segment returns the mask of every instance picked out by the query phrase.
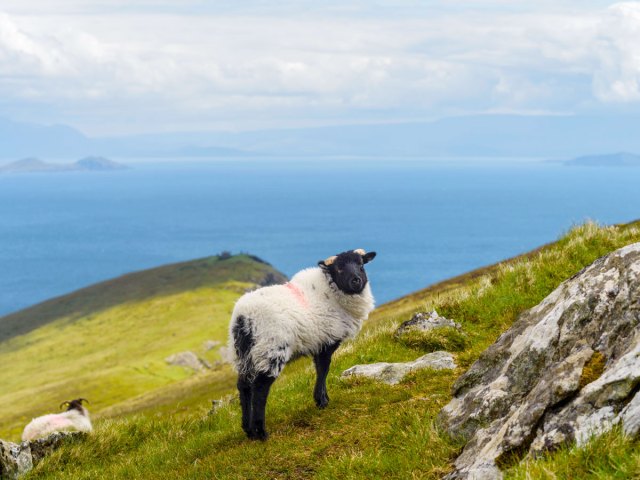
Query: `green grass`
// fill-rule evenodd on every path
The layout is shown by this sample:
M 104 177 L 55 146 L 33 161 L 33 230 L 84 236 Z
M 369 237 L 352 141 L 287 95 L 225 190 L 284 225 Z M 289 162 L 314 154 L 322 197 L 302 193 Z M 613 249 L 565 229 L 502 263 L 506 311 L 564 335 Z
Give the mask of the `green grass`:
M 291 363 L 273 387 L 267 410 L 267 425 L 272 437 L 265 444 L 247 441 L 240 429 L 240 410 L 235 397 L 209 417 L 210 400 L 234 392 L 213 374 L 196 377 L 165 387 L 162 403 L 149 401 L 151 408 L 133 408 L 134 413 L 97 421 L 95 434 L 62 448 L 38 466 L 27 478 L 205 478 L 278 478 L 283 479 L 328 478 L 439 478 L 448 471 L 462 446 L 439 429 L 435 420 L 440 409 L 449 401 L 452 382 L 526 309 L 534 306 L 562 282 L 599 257 L 622 246 L 640 240 L 640 224 L 602 228 L 592 224 L 577 227 L 556 242 L 530 254 L 447 281 L 377 308 L 357 339 L 344 345 L 336 354 L 328 381 L 331 404 L 322 412 L 315 407 L 311 395 L 314 380 L 313 369 L 308 358 Z M 416 312 L 433 309 L 461 324 L 466 339 L 455 354 L 460 367 L 453 371 L 423 371 L 414 373 L 398 385 L 390 386 L 360 379 L 340 380 L 339 372 L 357 363 L 414 360 L 426 345 L 405 344 L 393 338 L 394 329 Z M 603 479 L 617 468 L 624 472 L 638 472 L 637 444 L 616 431 L 581 449 L 569 449 L 543 459 L 514 467 L 506 473 L 513 478 L 584 478 L 581 473 Z M 215 373 L 225 378 L 233 378 L 229 370 Z M 626 454 L 605 450 L 615 447 Z
M 274 269 L 245 256 L 237 256 L 222 262 L 215 257 L 145 271 L 91 287 L 12 316 L 39 321 L 43 310 L 47 310 L 51 321 L 22 335 L 14 336 L 0 344 L 1 383 L 0 400 L 0 438 L 16 440 L 25 424 L 35 415 L 56 410 L 61 401 L 84 396 L 92 402 L 90 408 L 97 418 L 145 407 L 162 400 L 160 393 L 172 396 L 166 387 L 194 375 L 184 368 L 167 365 L 164 360 L 169 354 L 191 349 L 212 362 L 220 359 L 217 350 L 203 352 L 203 341 L 210 339 L 226 342 L 227 323 L 236 298 Z M 227 370 L 209 374 L 228 387 L 233 381 Z M 79 313 L 84 298 L 101 307 Z M 187 283 L 188 289 L 176 288 L 172 283 Z
M 542 479 L 565 480 L 581 479 L 588 480 L 617 479 L 622 480 L 640 478 L 640 452 L 638 442 L 624 435 L 620 428 L 616 427 L 611 431 L 593 439 L 587 444 L 581 448 L 569 445 L 535 460 L 525 460 L 519 465 L 508 471 L 507 478 L 515 480 L 535 480 Z

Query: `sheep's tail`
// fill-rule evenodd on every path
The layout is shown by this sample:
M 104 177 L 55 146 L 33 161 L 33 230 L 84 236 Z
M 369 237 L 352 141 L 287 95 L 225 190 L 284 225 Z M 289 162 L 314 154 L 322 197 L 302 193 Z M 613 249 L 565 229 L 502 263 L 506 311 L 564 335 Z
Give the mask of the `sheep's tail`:
M 251 356 L 251 350 L 255 344 L 255 340 L 252 332 L 250 319 L 242 315 L 238 315 L 234 320 L 231 330 L 231 335 L 233 340 L 234 354 L 234 363 L 240 376 L 251 376 L 253 370 Z

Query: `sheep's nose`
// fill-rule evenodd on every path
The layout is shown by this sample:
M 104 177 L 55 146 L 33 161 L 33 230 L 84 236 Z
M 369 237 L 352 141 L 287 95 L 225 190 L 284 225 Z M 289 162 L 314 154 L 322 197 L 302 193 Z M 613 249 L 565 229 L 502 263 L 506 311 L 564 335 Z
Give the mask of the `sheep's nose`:
M 362 280 L 361 281 L 360 277 L 353 277 L 351 280 L 351 286 L 355 288 L 360 287 Z

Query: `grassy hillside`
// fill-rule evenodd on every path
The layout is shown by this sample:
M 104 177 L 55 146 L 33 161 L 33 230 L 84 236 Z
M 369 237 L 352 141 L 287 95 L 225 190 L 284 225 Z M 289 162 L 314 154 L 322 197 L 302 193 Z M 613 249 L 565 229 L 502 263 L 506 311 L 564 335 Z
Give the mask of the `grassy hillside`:
M 557 242 L 532 253 L 417 292 L 377 309 L 358 338 L 339 349 L 328 380 L 331 405 L 322 412 L 315 407 L 311 395 L 314 380 L 312 364 L 307 358 L 292 363 L 274 385 L 267 409 L 270 440 L 265 443 L 247 441 L 240 429 L 240 407 L 233 399 L 208 416 L 211 399 L 234 390 L 212 374 L 197 376 L 180 383 L 164 387 L 159 403 L 143 396 L 130 403 L 130 414 L 97 421 L 94 435 L 66 446 L 38 466 L 28 478 L 180 478 L 341 478 L 439 478 L 449 470 L 461 447 L 439 430 L 434 420 L 439 410 L 449 401 L 451 384 L 515 319 L 520 312 L 537 304 L 561 282 L 601 256 L 626 244 L 640 241 L 640 222 L 631 225 L 603 228 L 590 224 L 574 229 Z M 394 328 L 414 312 L 433 308 L 462 324 L 467 336 L 465 346 L 455 353 L 460 367 L 454 371 L 424 371 L 413 374 L 394 387 L 363 380 L 340 381 L 339 372 L 357 363 L 410 360 L 438 347 L 431 338 L 405 345 L 393 339 Z M 638 472 L 637 444 L 615 432 L 582 450 L 568 448 L 557 455 L 511 469 L 506 476 L 517 478 L 607 478 L 616 468 L 623 472 Z M 233 379 L 227 369 L 216 374 Z
M 284 277 L 268 265 L 247 256 L 236 256 L 225 260 L 215 257 L 161 267 L 131 274 L 81 290 L 0 319 L 0 362 L 2 366 L 0 398 L 0 438 L 17 439 L 22 428 L 32 416 L 56 409 L 60 401 L 81 396 L 91 400 L 91 410 L 98 418 L 163 403 L 165 396 L 171 399 L 170 386 L 194 376 L 187 368 L 166 365 L 164 359 L 174 353 L 191 349 L 213 363 L 220 357 L 216 349 L 205 353 L 202 346 L 205 339 L 226 342 L 227 323 L 235 300 L 246 290 L 270 276 L 281 281 Z M 218 370 L 208 374 L 218 387 L 228 389 L 233 382 L 228 371 Z

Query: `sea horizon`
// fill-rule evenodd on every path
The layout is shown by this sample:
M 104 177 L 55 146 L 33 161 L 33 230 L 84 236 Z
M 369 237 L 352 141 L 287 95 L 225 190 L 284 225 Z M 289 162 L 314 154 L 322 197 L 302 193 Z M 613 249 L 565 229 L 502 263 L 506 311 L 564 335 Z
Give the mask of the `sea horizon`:
M 0 263 L 0 316 L 92 284 L 134 271 L 229 251 L 255 254 L 289 276 L 327 256 L 353 247 L 379 251 L 370 275 L 378 305 L 434 283 L 522 253 L 552 241 L 574 226 L 590 219 L 603 224 L 625 223 L 639 217 L 634 206 L 640 204 L 640 194 L 635 187 L 640 170 L 615 167 L 567 167 L 541 159 L 505 162 L 501 157 L 475 164 L 470 160 L 441 162 L 436 159 L 419 161 L 405 158 L 320 158 L 303 162 L 285 158 L 267 161 L 263 157 L 155 162 L 115 158 L 133 167 L 127 171 L 96 173 L 9 174 L 0 176 Z

